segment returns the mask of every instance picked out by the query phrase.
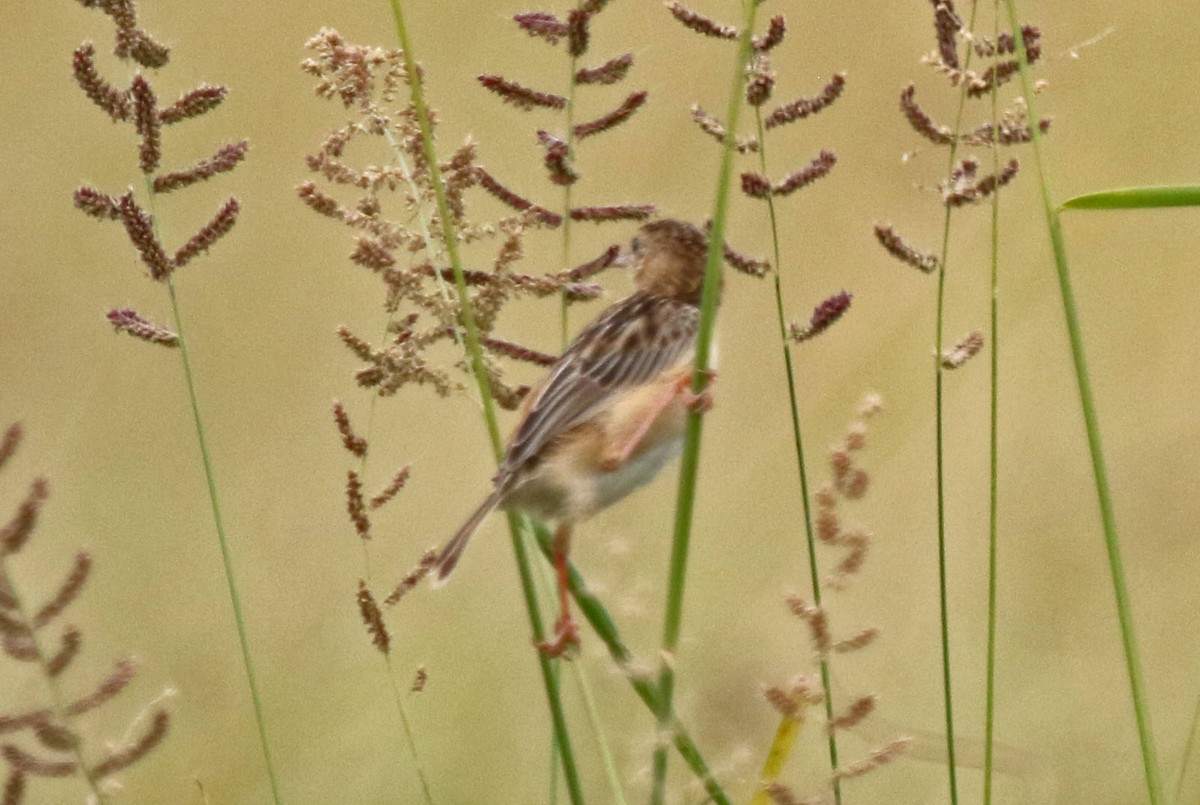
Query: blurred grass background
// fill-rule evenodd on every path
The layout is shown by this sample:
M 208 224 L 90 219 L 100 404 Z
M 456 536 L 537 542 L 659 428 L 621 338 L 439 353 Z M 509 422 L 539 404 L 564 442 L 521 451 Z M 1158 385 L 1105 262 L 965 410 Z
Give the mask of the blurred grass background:
M 114 193 L 138 182 L 133 134 L 90 105 L 70 79 L 70 51 L 94 39 L 105 74 L 122 83 L 128 71 L 109 57 L 110 23 L 72 2 L 0 6 L 0 187 L 0 421 L 24 420 L 29 438 L 0 483 L 0 505 L 11 510 L 34 473 L 50 475 L 53 496 L 34 542 L 15 563 L 18 582 L 30 591 L 53 589 L 77 545 L 95 552 L 98 571 L 70 618 L 85 630 L 85 654 L 66 682 L 84 691 L 126 650 L 142 664 L 135 688 L 85 722 L 92 747 L 119 734 L 140 704 L 168 686 L 178 689 L 168 743 L 124 775 L 126 803 L 201 802 L 197 779 L 212 803 L 260 803 L 269 799 L 176 354 L 113 335 L 102 313 L 126 305 L 161 323 L 170 319 L 165 292 L 148 282 L 119 225 L 101 225 L 72 209 L 71 190 L 84 181 Z M 174 51 L 154 82 L 164 100 L 204 80 L 233 89 L 222 110 L 165 132 L 164 168 L 184 167 L 230 139 L 251 138 L 251 157 L 233 174 L 164 200 L 159 209 L 168 245 L 188 236 L 231 193 L 244 208 L 234 233 L 177 276 L 282 784 L 288 803 L 409 803 L 418 799 L 380 667 L 352 604 L 362 559 L 343 511 L 344 459 L 327 411 L 336 396 L 364 423 L 368 398 L 353 386 L 354 361 L 332 334 L 340 322 L 371 335 L 383 324 L 377 282 L 347 261 L 348 233 L 302 207 L 293 187 L 307 176 L 303 158 L 344 115 L 297 70 L 304 40 L 326 24 L 356 42 L 394 45 L 387 4 L 291 3 L 281 15 L 257 5 L 203 1 L 187 4 L 141 3 L 141 22 Z M 847 321 L 796 354 L 813 472 L 867 390 L 881 392 L 887 407 L 870 432 L 871 493 L 851 515 L 869 526 L 875 543 L 859 584 L 828 602 L 836 629 L 882 628 L 883 641 L 834 665 L 840 691 L 881 695 L 876 733 L 939 732 L 931 349 L 934 281 L 896 263 L 873 242 L 871 223 L 890 220 L 918 246 L 938 243 L 944 154 L 918 139 L 896 109 L 900 87 L 914 79 L 924 108 L 949 123 L 956 97 L 916 59 L 934 46 L 928 3 L 767 5 L 789 17 L 789 38 L 775 54 L 777 101 L 816 91 L 835 70 L 849 71 L 847 94 L 830 110 L 771 138 L 772 174 L 782 175 L 827 146 L 841 159 L 831 176 L 783 204 L 785 296 L 795 316 L 842 287 L 856 295 Z M 1143 782 L 1085 444 L 1031 163 L 1002 202 L 1001 574 L 997 741 L 1011 749 L 1013 776 L 998 778 L 998 802 L 1123 803 L 1142 801 Z M 1199 520 L 1195 337 L 1197 213 L 1069 214 L 1067 228 L 1165 777 L 1173 784 L 1200 680 L 1194 524 Z M 768 283 L 731 277 L 720 319 L 721 379 L 705 438 L 677 698 L 683 719 L 738 798 L 745 798 L 776 721 L 759 688 L 811 667 L 806 635 L 783 608 L 783 593 L 808 587 L 790 429 Z M 408 707 L 438 803 L 545 802 L 550 764 L 548 722 L 507 541 L 499 517 L 490 522 L 446 591 L 417 590 L 391 618 L 398 669 L 429 668 L 429 685 Z M 1021 4 L 1045 34 L 1043 113 L 1054 115 L 1048 155 L 1056 197 L 1125 184 L 1195 181 L 1200 163 L 1194 16 L 1185 5 L 1108 3 Z M 698 221 L 709 215 L 718 149 L 689 122 L 690 102 L 722 110 L 732 49 L 687 33 L 656 3 L 622 2 L 597 19 L 586 64 L 633 50 L 636 68 L 623 86 L 582 91 L 578 120 L 607 111 L 632 88 L 648 88 L 651 102 L 629 124 L 581 147 L 576 203 L 655 202 L 665 213 Z M 443 154 L 469 133 L 481 143 L 479 160 L 520 191 L 556 206 L 532 131 L 561 121 L 500 105 L 473 78 L 488 71 L 556 92 L 566 79 L 562 53 L 521 35 L 508 19 L 522 4 L 409 3 L 410 29 L 440 118 Z M 372 437 L 375 480 L 412 461 L 413 481 L 376 522 L 373 563 L 382 587 L 453 530 L 487 488 L 490 452 L 475 405 L 415 390 L 378 404 Z M 987 368 L 980 358 L 948 377 L 949 536 L 956 715 L 961 737 L 982 736 L 986 600 Z M 573 556 L 613 609 L 629 644 L 655 661 L 676 477 L 671 470 L 650 488 L 580 529 Z M 582 663 L 592 678 L 622 771 L 638 799 L 647 781 L 654 724 L 587 630 Z M 986 211 L 955 214 L 946 333 L 987 328 Z M 850 802 L 945 803 L 945 769 L 914 758 L 849 784 Z M 557 305 L 542 302 L 511 309 L 497 331 L 551 350 L 557 348 Z M 763 209 L 742 198 L 734 204 L 731 241 L 756 255 L 770 251 Z M 43 700 L 42 681 L 10 663 L 0 664 L 0 713 Z M 565 688 L 587 787 L 603 802 L 608 792 L 569 677 Z M 582 263 L 633 228 L 577 226 L 573 259 Z M 559 269 L 557 234 L 529 238 L 526 270 Z M 82 802 L 80 785 L 38 781 L 32 802 Z M 794 782 L 823 762 L 817 743 L 789 771 Z M 680 802 L 700 801 L 673 759 Z M 731 20 L 735 8 L 708 1 L 695 8 Z M 610 301 L 628 291 L 627 278 L 609 275 Z M 869 744 L 850 736 L 842 754 L 856 758 Z M 975 797 L 978 775 L 964 771 L 963 795 Z M 576 327 L 606 302 L 572 313 Z

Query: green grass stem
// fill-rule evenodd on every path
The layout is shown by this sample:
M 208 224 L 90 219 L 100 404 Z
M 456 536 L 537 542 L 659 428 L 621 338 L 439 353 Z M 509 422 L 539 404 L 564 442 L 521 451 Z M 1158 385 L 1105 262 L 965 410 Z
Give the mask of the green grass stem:
M 709 362 L 720 284 L 728 200 L 730 189 L 735 138 L 742 102 L 744 74 L 751 52 L 751 41 L 759 4 L 756 0 L 743 0 L 743 20 L 725 120 L 727 131 L 721 154 L 709 241 L 692 387 L 696 393 L 704 389 Z M 682 619 L 682 605 L 695 497 L 703 418 L 693 411 L 688 417 L 680 470 L 662 641 L 663 660 L 659 672 L 660 709 L 658 715 L 660 731 L 665 733 L 675 719 L 673 705 L 674 670 Z M 660 744 L 655 750 L 652 763 L 653 777 L 651 803 L 660 805 L 664 802 L 667 759 L 666 746 Z
M 178 295 L 172 275 L 168 274 L 165 281 L 170 299 L 175 332 L 178 336 L 179 349 L 201 460 L 203 466 L 215 530 L 222 559 L 226 582 L 253 707 L 258 735 L 274 803 L 279 805 L 283 802 L 270 746 L 264 713 L 239 591 L 234 571 L 232 555 L 221 511 L 219 494 L 191 362 Z M 145 179 L 149 211 L 157 234 L 156 194 L 151 177 L 147 175 Z
M 990 248 L 990 331 L 989 344 L 990 372 L 989 395 L 989 468 L 987 638 L 985 680 L 985 721 L 983 787 L 983 805 L 991 805 L 994 768 L 995 679 L 996 656 L 998 560 L 998 481 L 999 313 L 999 213 L 1000 191 L 998 187 L 991 197 Z M 991 119 L 994 130 L 999 124 L 998 89 L 993 86 L 991 92 Z M 1000 174 L 999 143 L 993 138 L 991 148 L 993 175 Z M 999 0 L 994 0 L 994 20 L 993 41 L 999 41 Z M 993 65 L 999 64 L 999 54 L 995 53 Z
M 775 271 L 773 279 L 775 304 L 788 392 L 793 438 L 801 497 L 810 580 L 810 586 L 815 606 L 822 607 L 822 595 L 809 488 L 795 378 L 781 287 L 782 260 L 776 210 L 773 195 L 768 194 L 767 201 L 772 238 Z M 793 717 L 785 714 L 781 718 L 769 755 L 769 761 L 777 758 L 777 766 L 781 769 L 794 744 L 794 735 L 798 727 Z M 824 692 L 823 704 L 827 722 L 833 722 L 833 709 L 830 668 L 827 657 L 823 655 L 819 659 L 820 673 Z M 767 168 L 765 129 L 760 107 L 754 107 L 759 149 L 759 162 L 763 175 L 768 175 Z M 838 750 L 836 732 L 828 729 L 826 736 L 831 773 L 838 768 Z M 833 783 L 835 805 L 842 805 L 841 779 L 835 776 Z
M 1042 137 L 1038 125 L 1031 126 L 1033 150 L 1049 235 L 1052 247 L 1092 466 L 1125 658 L 1149 801 L 1153 805 L 1162 803 L 1162 791 L 1147 699 L 1137 647 L 1133 614 L 1122 561 L 1111 492 L 1101 439 L 1101 431 L 1085 354 L 1082 331 L 1070 275 L 1068 259 L 1059 211 L 1053 203 L 1042 153 Z M 1029 74 L 1027 53 L 1014 0 L 1005 0 L 1011 29 L 1015 32 L 1020 77 L 1030 120 L 1037 121 L 1036 100 Z
M 638 696 L 653 714 L 661 712 L 661 697 L 659 687 L 652 675 L 633 670 L 634 655 L 622 639 L 610 614 L 600 600 L 590 591 L 581 575 L 569 564 L 568 569 L 568 587 L 579 610 L 608 650 L 611 657 L 618 667 L 626 671 L 626 677 Z M 696 745 L 680 721 L 673 715 L 666 729 L 673 744 L 689 768 L 700 781 L 709 798 L 717 805 L 730 805 L 730 799 L 712 775 L 710 769 Z M 534 523 L 533 530 L 540 549 L 548 559 L 552 556 L 552 534 L 543 524 Z
M 950 800 L 953 805 L 958 804 L 957 764 L 954 727 L 949 619 L 946 543 L 946 495 L 944 401 L 944 368 L 942 362 L 944 343 L 945 291 L 952 215 L 952 206 L 946 205 L 944 210 L 942 241 L 938 266 L 934 355 L 935 383 L 937 538 L 939 585 L 939 604 L 944 718 Z M 953 170 L 958 151 L 959 138 L 967 96 L 967 87 L 965 82 L 960 91 L 948 161 L 948 174 Z M 977 0 L 973 0 L 968 30 L 973 29 L 978 5 Z M 973 50 L 968 46 L 963 70 L 969 67 Z
M 477 384 L 489 437 L 496 460 L 500 459 L 503 449 L 494 403 L 488 383 L 478 331 L 458 249 L 458 242 L 438 163 L 429 116 L 421 81 L 413 80 L 409 82 L 412 103 L 417 115 L 423 150 L 433 188 L 445 249 L 453 272 L 460 305 L 460 320 L 465 331 L 467 359 Z M 580 805 L 584 800 L 581 785 L 563 709 L 559 681 L 551 668 L 551 661 L 538 652 L 538 661 L 569 796 L 573 805 Z M 535 641 L 542 642 L 545 637 L 532 574 L 518 516 L 509 512 L 507 519 L 524 600 Z M 417 76 L 417 68 L 404 20 L 401 0 L 389 0 L 408 76 Z

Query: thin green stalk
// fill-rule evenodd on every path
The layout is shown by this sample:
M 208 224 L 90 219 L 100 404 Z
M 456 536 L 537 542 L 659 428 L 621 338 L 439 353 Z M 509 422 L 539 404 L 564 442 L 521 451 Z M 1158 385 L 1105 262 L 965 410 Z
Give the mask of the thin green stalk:
M 179 339 L 179 348 L 213 515 L 241 652 L 249 686 L 261 746 L 268 774 L 274 802 L 279 805 L 282 801 L 268 738 L 264 713 L 255 671 L 240 597 L 234 573 L 232 557 L 221 513 L 216 482 L 192 371 L 177 293 L 172 278 L 168 276 L 166 282 L 171 302 L 175 330 Z M 151 215 L 153 215 L 153 195 L 151 195 Z
M 433 799 L 429 782 L 422 762 L 416 747 L 415 739 L 407 713 L 403 705 L 402 694 L 396 682 L 395 674 L 390 654 L 384 654 L 386 672 L 408 751 L 419 781 L 425 802 L 429 805 L 433 805 Z
M 751 41 L 759 3 L 755 0 L 743 0 L 743 22 L 725 119 L 727 131 L 722 150 L 710 233 L 698 331 L 692 389 L 698 393 L 705 387 L 715 322 L 732 166 L 735 134 L 741 109 L 744 74 L 751 52 Z M 693 411 L 688 417 L 679 480 L 662 642 L 663 659 L 659 675 L 660 709 L 658 713 L 659 729 L 665 735 L 673 720 L 674 660 L 677 652 L 682 616 L 682 604 L 694 506 L 703 417 Z M 666 745 L 660 744 L 654 751 L 651 803 L 659 805 L 664 801 L 667 760 Z
M 944 719 L 946 730 L 948 780 L 952 805 L 958 804 L 957 767 L 954 731 L 946 550 L 944 404 L 944 368 L 942 364 L 944 332 L 946 268 L 949 248 L 952 208 L 947 204 L 944 213 L 942 242 L 938 269 L 934 361 L 935 374 L 936 466 L 937 498 L 937 540 L 939 583 L 939 603 Z M 967 94 L 965 82 L 959 94 L 959 102 L 949 152 L 948 171 L 952 171 L 957 154 L 960 133 Z M 977 0 L 973 0 L 968 28 L 973 30 L 977 9 Z M 969 67 L 973 48 L 967 48 L 964 70 Z
M 771 228 L 774 260 L 774 293 L 788 392 L 794 444 L 801 495 L 810 578 L 810 585 L 815 606 L 821 607 L 822 596 L 816 552 L 816 542 L 811 512 L 809 490 L 794 372 L 781 290 L 781 251 L 774 197 L 768 193 L 767 203 Z M 824 692 L 823 703 L 827 722 L 833 722 L 833 709 L 830 668 L 827 658 L 823 655 L 818 659 Z M 763 175 L 767 175 L 766 144 L 765 131 L 760 107 L 755 106 L 755 117 L 759 147 L 759 161 Z M 779 738 L 786 734 L 788 725 L 796 719 L 783 714 L 772 749 L 773 756 L 777 747 L 783 756 L 779 761 L 780 768 L 790 751 L 791 741 L 785 745 Z M 838 768 L 838 753 L 836 731 L 827 729 L 826 733 L 831 772 Z M 833 777 L 833 788 L 836 805 L 842 805 L 841 778 Z
M 1162 803 L 1162 791 L 1148 705 L 1136 643 L 1132 610 L 1124 572 L 1108 476 L 1104 458 L 1099 421 L 1086 360 L 1081 326 L 1070 277 L 1068 260 L 1059 212 L 1053 203 L 1043 158 L 1041 133 L 1036 123 L 1035 97 L 1028 72 L 1028 59 L 1014 0 L 1004 0 L 1016 44 L 1022 87 L 1028 110 L 1033 149 L 1049 235 L 1051 240 L 1093 471 L 1126 663 L 1150 805 Z
M 652 713 L 660 713 L 662 701 L 659 688 L 651 675 L 633 670 L 634 655 L 622 639 L 611 616 L 603 604 L 588 588 L 586 583 L 574 567 L 568 565 L 568 587 L 579 610 L 606 647 L 617 666 L 627 671 L 627 678 L 635 692 Z M 718 805 L 730 805 L 730 800 L 713 776 L 698 748 L 678 719 L 673 717 L 667 728 L 674 745 L 692 772 L 702 783 L 710 799 Z M 533 532 L 542 553 L 549 559 L 552 555 L 552 534 L 543 524 L 533 523 Z
M 1187 783 L 1188 773 L 1200 733 L 1200 697 L 1198 697 L 1193 713 L 1175 786 L 1174 805 L 1184 805 L 1183 798 L 1184 788 Z
M 232 557 L 220 507 L 218 490 L 202 417 L 177 293 L 172 275 L 168 274 L 165 280 L 171 304 L 175 331 L 178 336 L 178 345 L 211 506 L 212 515 L 222 559 L 229 595 L 256 720 L 257 729 L 274 801 L 278 805 L 282 800 L 268 737 L 264 712 L 251 653 L 246 625 L 233 567 Z M 149 211 L 157 233 L 158 218 L 155 208 L 156 194 L 151 177 L 146 175 L 146 183 Z
M 477 384 L 494 456 L 499 462 L 503 448 L 493 400 L 488 383 L 478 331 L 458 249 L 457 238 L 438 164 L 428 110 L 409 40 L 400 0 L 389 0 L 408 75 L 414 77 L 409 83 L 412 103 L 416 112 L 421 135 L 422 147 L 433 187 L 444 243 L 454 276 L 460 304 L 460 320 L 465 330 L 468 362 Z M 538 652 L 538 660 L 570 798 L 573 805 L 580 805 L 583 801 L 582 790 L 563 710 L 559 684 L 551 668 L 551 661 Z M 508 521 L 511 540 L 520 578 L 523 596 L 535 640 L 543 641 L 545 637 L 526 549 L 522 538 L 519 517 L 509 512 Z
M 7 589 L 16 604 L 16 610 L 21 622 L 29 626 L 27 635 L 32 642 L 42 676 L 45 681 L 51 697 L 51 706 L 58 721 L 69 728 L 73 720 L 66 715 L 67 711 L 57 678 L 51 670 L 39 636 L 39 631 L 33 625 L 34 621 L 27 611 L 22 597 L 19 593 L 17 586 L 2 563 L 2 556 L 0 556 L 0 585 Z M 83 753 L 82 740 L 72 741 L 70 748 L 81 776 L 89 789 L 96 803 L 103 803 L 109 799 L 92 773 L 91 768 L 86 762 Z
M 628 805 L 623 790 L 619 771 L 600 718 L 600 713 L 589 681 L 581 663 L 571 663 L 571 668 L 584 705 L 585 712 L 600 752 L 602 764 L 611 793 L 613 805 Z
M 996 639 L 997 613 L 998 484 L 998 413 L 999 377 L 998 274 L 999 268 L 999 187 L 991 198 L 990 348 L 989 471 L 988 595 L 987 644 L 986 672 L 983 805 L 992 805 L 994 747 Z M 991 93 L 991 117 L 993 132 L 997 131 L 999 116 L 997 87 L 993 86 Z M 991 150 L 994 176 L 999 174 L 999 137 L 993 136 Z M 994 20 L 993 41 L 998 41 L 999 29 L 999 0 L 994 0 Z M 993 65 L 999 64 L 999 53 L 994 56 Z

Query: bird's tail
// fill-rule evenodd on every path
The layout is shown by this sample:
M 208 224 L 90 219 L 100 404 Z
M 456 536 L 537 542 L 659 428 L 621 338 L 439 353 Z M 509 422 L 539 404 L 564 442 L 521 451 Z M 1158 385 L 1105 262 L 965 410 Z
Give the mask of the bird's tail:
M 485 517 L 499 504 L 503 496 L 503 491 L 499 487 L 490 494 L 442 549 L 432 572 L 432 586 L 436 588 L 444 584 L 457 565 L 471 537 Z

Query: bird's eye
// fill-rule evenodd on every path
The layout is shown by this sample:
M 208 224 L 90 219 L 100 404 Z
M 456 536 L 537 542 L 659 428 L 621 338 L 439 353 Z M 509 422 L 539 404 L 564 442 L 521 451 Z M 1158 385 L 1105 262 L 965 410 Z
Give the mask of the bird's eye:
M 631 248 L 634 253 L 640 252 L 641 246 L 639 239 L 637 237 L 633 237 L 631 244 Z

